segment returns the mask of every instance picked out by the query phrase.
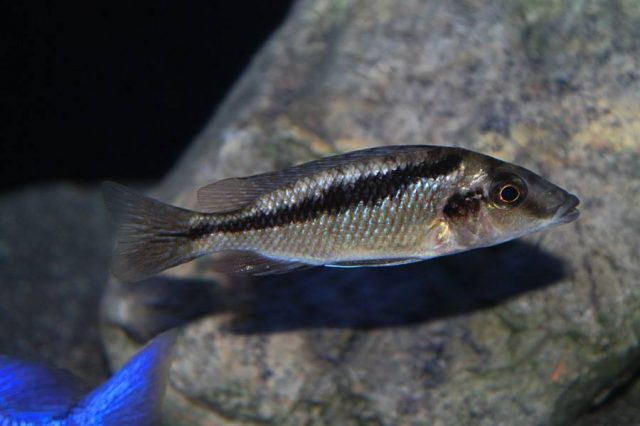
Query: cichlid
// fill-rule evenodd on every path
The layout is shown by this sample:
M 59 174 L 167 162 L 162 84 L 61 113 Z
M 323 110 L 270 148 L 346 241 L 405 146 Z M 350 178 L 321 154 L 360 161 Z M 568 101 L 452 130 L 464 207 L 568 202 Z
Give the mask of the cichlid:
M 0 426 L 18 426 L 125 425 L 151 425 L 156 421 L 159 407 L 164 393 L 166 378 L 170 364 L 174 337 L 173 332 L 156 338 L 135 356 L 118 372 L 108 381 L 82 399 L 77 399 L 78 389 L 77 382 L 68 374 L 36 364 L 29 363 L 11 358 L 0 356 Z
M 115 183 L 104 183 L 105 201 L 119 224 L 112 271 L 122 281 L 136 281 L 206 254 L 222 253 L 223 257 L 216 266 L 223 271 L 256 274 L 279 273 L 310 265 L 341 266 L 369 266 L 398 265 L 500 243 L 536 231 L 575 220 L 579 215 L 577 197 L 526 169 L 482 154 L 461 148 L 429 146 L 393 146 L 374 148 L 321 159 L 279 171 L 247 177 L 226 179 L 200 189 L 197 196 L 204 212 L 196 212 L 174 207 L 146 197 Z

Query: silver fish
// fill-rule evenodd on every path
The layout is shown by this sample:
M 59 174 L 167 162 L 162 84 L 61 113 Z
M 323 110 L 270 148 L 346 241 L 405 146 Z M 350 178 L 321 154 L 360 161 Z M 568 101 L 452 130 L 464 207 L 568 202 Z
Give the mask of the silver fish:
M 575 220 L 579 215 L 577 197 L 524 168 L 463 148 L 428 146 L 390 146 L 357 151 L 310 162 L 280 171 L 241 178 L 225 179 L 200 189 L 197 196 L 204 212 L 196 212 L 171 206 L 143 196 L 119 184 L 104 183 L 105 201 L 119 224 L 112 271 L 122 281 L 136 281 L 206 254 L 222 252 L 224 260 L 216 264 L 222 271 L 255 274 L 280 273 L 311 265 L 340 266 L 371 266 L 398 265 L 496 244 L 536 231 Z

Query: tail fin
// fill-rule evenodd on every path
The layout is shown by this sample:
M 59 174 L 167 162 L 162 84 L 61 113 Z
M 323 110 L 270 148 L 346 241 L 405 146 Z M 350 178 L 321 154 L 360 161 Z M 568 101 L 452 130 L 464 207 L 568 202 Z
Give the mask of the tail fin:
M 172 357 L 172 351 L 175 339 L 175 332 L 168 332 L 157 337 L 137 354 L 108 381 L 99 387 L 81 401 L 71 414 L 70 424 L 87 425 L 151 425 L 156 421 L 161 403 L 163 398 Z
M 124 282 L 139 281 L 169 268 L 196 258 L 202 254 L 194 251 L 192 241 L 188 236 L 189 222 L 194 212 L 165 204 L 156 200 L 146 197 L 122 185 L 106 181 L 103 185 L 103 191 L 106 204 L 114 217 L 118 227 L 117 234 L 117 243 L 112 263 L 112 271 L 115 276 Z

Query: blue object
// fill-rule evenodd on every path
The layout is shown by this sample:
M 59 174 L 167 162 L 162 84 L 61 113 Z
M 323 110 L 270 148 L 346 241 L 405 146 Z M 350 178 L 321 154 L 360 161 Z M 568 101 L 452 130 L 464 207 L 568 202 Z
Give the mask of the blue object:
M 156 420 L 164 392 L 175 337 L 174 333 L 166 333 L 155 338 L 110 379 L 85 397 L 81 399 L 80 390 L 81 386 L 73 377 L 66 373 L 35 364 L 0 356 L 0 426 L 77 425 L 150 425 Z

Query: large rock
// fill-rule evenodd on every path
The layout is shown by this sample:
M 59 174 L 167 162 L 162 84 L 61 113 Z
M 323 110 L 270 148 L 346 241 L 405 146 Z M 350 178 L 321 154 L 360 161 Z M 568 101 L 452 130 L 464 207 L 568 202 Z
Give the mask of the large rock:
M 385 144 L 447 144 L 475 149 L 530 168 L 582 197 L 580 221 L 500 246 L 405 267 L 348 271 L 325 269 L 254 280 L 212 275 L 205 260 L 189 264 L 137 285 L 123 285 L 112 279 L 103 304 L 104 336 L 113 365 L 118 367 L 145 339 L 164 328 L 183 324 L 165 408 L 167 421 L 175 424 L 372 425 L 565 425 L 592 407 L 602 405 L 640 367 L 640 167 L 640 3 L 634 0 L 570 2 L 486 1 L 302 0 L 255 60 L 212 121 L 154 195 L 175 204 L 196 209 L 195 189 L 222 178 L 263 172 L 339 152 Z

